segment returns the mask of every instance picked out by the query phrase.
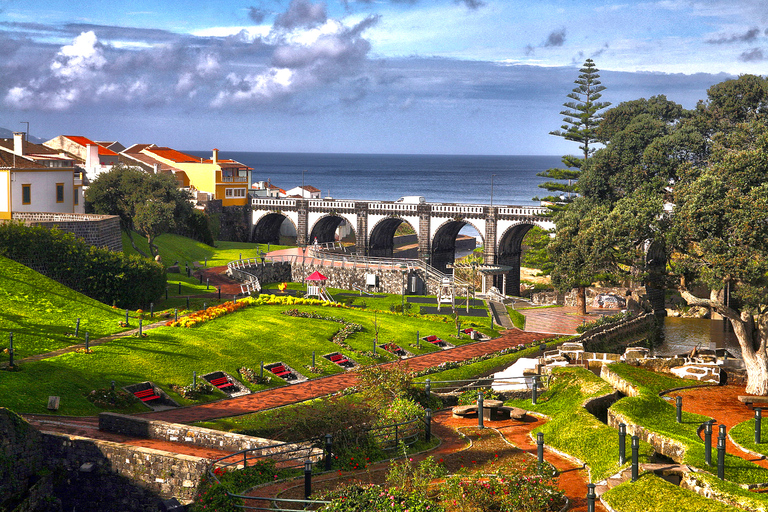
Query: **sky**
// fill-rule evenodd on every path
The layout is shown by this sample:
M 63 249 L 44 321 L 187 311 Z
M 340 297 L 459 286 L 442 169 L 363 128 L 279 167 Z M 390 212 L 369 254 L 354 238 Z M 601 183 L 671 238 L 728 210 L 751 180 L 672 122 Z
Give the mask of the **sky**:
M 594 59 L 605 89 L 602 100 L 613 104 L 659 94 L 692 109 L 712 85 L 745 73 L 764 75 L 768 66 L 768 3 L 764 0 L 534 0 L 217 0 L 133 0 L 129 3 L 110 0 L 0 0 L 0 127 L 21 131 L 46 139 L 61 135 L 83 135 L 96 140 L 119 140 L 122 144 L 151 143 L 187 150 L 294 152 L 545 155 L 577 153 L 575 144 L 549 134 L 561 126 L 563 105 L 586 58 Z

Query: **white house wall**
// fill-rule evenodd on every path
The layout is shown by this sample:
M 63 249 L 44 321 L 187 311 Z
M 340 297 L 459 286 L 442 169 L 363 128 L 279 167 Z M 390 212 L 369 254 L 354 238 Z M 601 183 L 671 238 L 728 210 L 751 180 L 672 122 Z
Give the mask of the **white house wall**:
M 0 218 L 9 217 L 10 213 L 10 175 L 9 171 L 0 171 L 0 214 L 7 214 L 6 216 L 0 215 Z
M 20 171 L 16 170 L 11 172 L 12 201 L 11 206 L 13 212 L 37 212 L 60 213 L 74 213 L 73 194 L 74 194 L 73 173 L 72 169 L 58 171 L 52 170 L 31 170 Z M 25 183 L 31 185 L 31 204 L 22 204 L 22 187 Z M 56 203 L 56 183 L 64 183 L 64 202 Z

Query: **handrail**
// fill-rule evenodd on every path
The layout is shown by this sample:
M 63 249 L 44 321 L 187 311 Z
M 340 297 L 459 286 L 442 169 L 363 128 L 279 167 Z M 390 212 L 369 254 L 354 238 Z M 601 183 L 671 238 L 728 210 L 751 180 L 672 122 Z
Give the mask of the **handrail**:
M 297 468 L 304 467 L 305 461 L 319 462 L 324 454 L 326 450 L 316 447 L 324 445 L 325 435 L 312 439 L 296 442 L 289 442 L 251 448 L 228 454 L 212 461 L 208 469 L 208 475 L 215 483 L 221 483 L 216 473 L 216 468 L 246 468 L 249 462 L 258 459 L 274 460 L 284 468 Z M 425 418 L 417 417 L 407 421 L 365 429 L 362 431 L 372 433 L 373 437 L 388 446 L 384 446 L 385 450 L 396 449 L 400 444 L 411 445 L 417 441 L 422 430 L 419 423 L 430 424 Z M 298 500 L 235 494 L 225 490 L 229 496 L 245 500 L 278 501 L 301 503 L 307 506 L 325 504 L 330 502 L 319 500 Z M 260 508 L 245 504 L 238 507 L 250 510 L 270 510 L 279 511 L 292 509 L 272 508 Z M 302 461 L 293 465 L 292 461 Z

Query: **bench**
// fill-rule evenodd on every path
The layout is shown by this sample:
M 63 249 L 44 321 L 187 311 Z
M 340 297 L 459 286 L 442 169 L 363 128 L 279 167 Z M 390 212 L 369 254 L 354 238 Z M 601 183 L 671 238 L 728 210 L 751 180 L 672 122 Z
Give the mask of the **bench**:
M 470 334 L 475 330 L 472 328 L 466 328 L 461 331 L 465 334 Z
M 155 394 L 154 388 L 149 388 L 144 390 L 134 392 L 133 394 L 142 401 L 145 402 L 162 398 Z
M 439 338 L 435 335 L 431 335 L 426 337 L 425 336 L 424 340 L 431 343 L 434 343 Z
M 340 354 L 335 354 L 330 356 L 330 360 L 335 363 L 339 365 L 342 365 L 349 362 L 349 360 L 342 355 Z
M 756 405 L 761 407 L 764 406 L 768 406 L 768 396 L 748 396 L 750 395 L 745 396 L 741 395 L 743 396 L 738 396 L 738 400 L 748 406 L 754 406 Z
M 210 383 L 218 388 L 223 390 L 230 387 L 235 388 L 234 384 L 230 382 L 225 376 L 223 376 L 218 378 L 209 380 Z
M 284 365 L 279 365 L 274 367 L 269 368 L 269 371 L 275 375 L 282 378 L 289 379 L 294 378 L 293 374 L 290 370 L 286 369 Z

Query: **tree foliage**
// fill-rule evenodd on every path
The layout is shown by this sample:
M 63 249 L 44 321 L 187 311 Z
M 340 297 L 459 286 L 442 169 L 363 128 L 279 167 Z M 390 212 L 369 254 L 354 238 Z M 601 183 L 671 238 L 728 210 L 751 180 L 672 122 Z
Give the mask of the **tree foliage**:
M 566 155 L 562 159 L 565 168 L 552 168 L 537 175 L 550 180 L 538 186 L 552 192 L 560 194 L 542 199 L 553 204 L 553 210 L 559 210 L 558 204 L 570 202 L 578 192 L 578 179 L 587 161 L 595 150 L 594 144 L 599 141 L 598 129 L 602 121 L 601 111 L 608 107 L 611 103 L 598 101 L 606 87 L 601 85 L 599 71 L 591 59 L 587 59 L 580 70 L 580 74 L 574 82 L 577 86 L 566 96 L 571 100 L 563 104 L 565 108 L 560 114 L 564 116 L 562 128 L 549 133 L 578 143 L 583 156 Z
M 191 195 L 186 191 L 179 188 L 174 178 L 167 174 L 150 174 L 136 168 L 126 166 L 121 164 L 96 178 L 85 192 L 86 207 L 94 213 L 101 214 L 118 215 L 120 219 L 121 229 L 127 234 L 134 249 L 141 254 L 147 256 L 135 245 L 132 234 L 136 231 L 147 239 L 152 258 L 158 254 L 158 249 L 154 242 L 155 238 L 163 233 L 172 231 L 179 225 L 186 225 L 187 221 L 192 215 Z
M 768 80 L 751 74 L 710 87 L 707 100 L 699 103 L 694 111 L 687 111 L 662 96 L 623 103 L 607 112 L 597 132 L 605 147 L 597 150 L 584 167 L 577 186 L 581 196 L 556 216 L 557 236 L 551 247 L 556 268 L 552 279 L 562 288 L 588 282 L 590 278 L 615 279 L 624 276 L 643 282 L 651 270 L 646 260 L 648 247 L 663 247 L 669 263 L 668 283 L 674 283 L 689 304 L 710 307 L 731 321 L 740 344 L 748 375 L 747 393 L 768 395 L 768 206 Z M 711 290 L 708 297 L 698 297 L 691 292 L 695 283 Z

